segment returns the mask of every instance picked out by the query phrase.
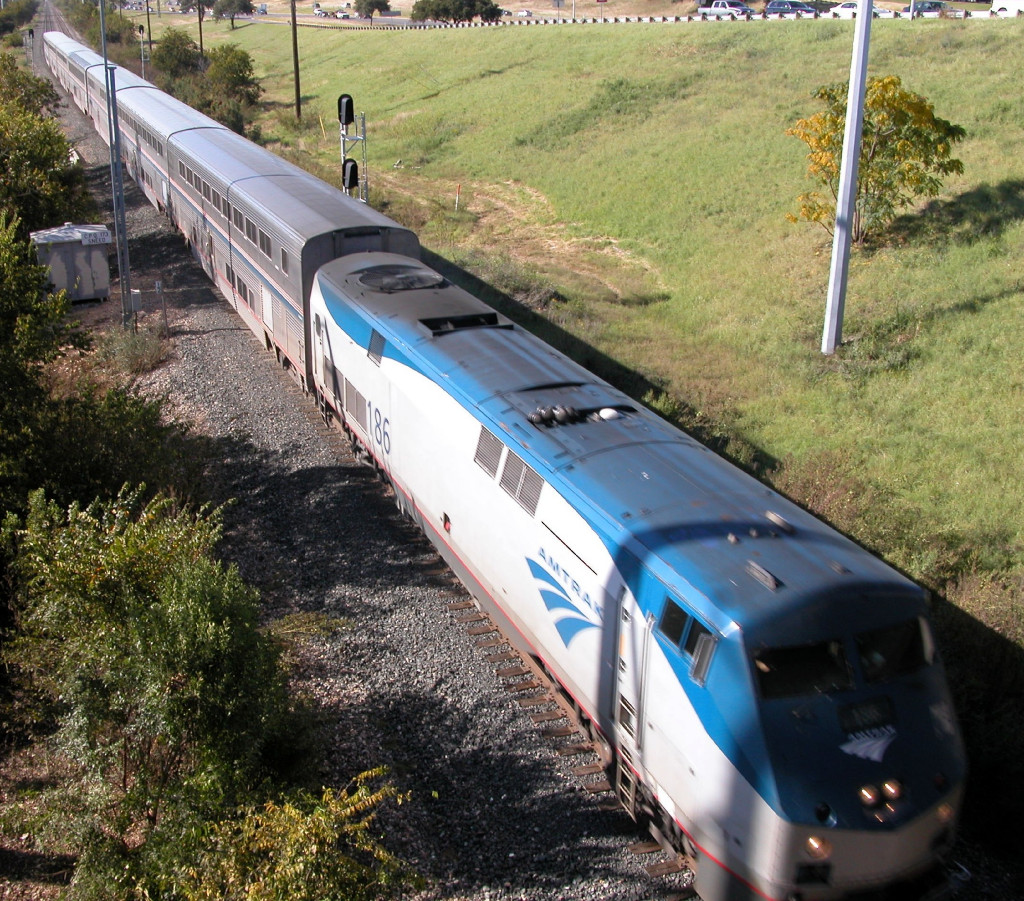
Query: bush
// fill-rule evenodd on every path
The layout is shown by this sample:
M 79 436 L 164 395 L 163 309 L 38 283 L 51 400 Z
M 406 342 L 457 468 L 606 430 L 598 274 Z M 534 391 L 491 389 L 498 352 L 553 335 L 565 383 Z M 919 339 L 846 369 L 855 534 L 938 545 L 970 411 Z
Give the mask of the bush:
M 242 798 L 268 774 L 264 762 L 285 733 L 289 706 L 277 648 L 258 629 L 256 593 L 244 584 L 236 571 L 212 561 L 211 553 L 221 534 L 220 513 L 182 511 L 163 496 L 143 504 L 141 490 L 123 491 L 114 501 L 62 509 L 36 491 L 23 526 L 9 516 L 4 529 L 5 544 L 15 549 L 13 571 L 17 577 L 16 636 L 4 656 L 23 684 L 31 686 L 52 724 L 51 747 L 67 769 L 62 795 L 72 783 L 77 806 L 64 812 L 87 874 L 89 860 L 106 861 L 123 855 L 134 859 L 169 810 L 215 811 Z

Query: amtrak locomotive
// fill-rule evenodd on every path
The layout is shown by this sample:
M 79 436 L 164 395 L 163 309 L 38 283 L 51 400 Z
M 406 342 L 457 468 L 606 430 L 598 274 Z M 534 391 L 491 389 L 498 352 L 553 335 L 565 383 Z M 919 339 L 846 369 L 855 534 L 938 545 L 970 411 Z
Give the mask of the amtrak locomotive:
M 152 201 L 170 215 L 207 271 L 247 324 L 387 476 L 400 503 L 511 640 L 553 674 L 607 750 L 609 775 L 623 806 L 691 859 L 700 896 L 709 901 L 732 899 L 925 899 L 945 894 L 942 856 L 952 845 L 965 774 L 964 753 L 922 589 L 772 490 L 740 471 L 420 262 L 414 234 L 168 97 L 134 75 L 117 70 L 118 98 L 126 162 Z M 104 136 L 107 132 L 101 60 L 63 34 L 46 34 L 48 64 Z

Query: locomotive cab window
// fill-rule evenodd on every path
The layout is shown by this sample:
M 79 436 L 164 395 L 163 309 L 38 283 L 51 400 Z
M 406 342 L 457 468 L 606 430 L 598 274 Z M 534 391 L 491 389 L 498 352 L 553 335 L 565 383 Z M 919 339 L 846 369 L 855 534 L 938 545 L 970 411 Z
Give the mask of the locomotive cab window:
M 835 693 L 854 688 L 852 671 L 842 642 L 838 639 L 797 646 L 774 648 L 763 648 L 754 655 L 754 664 L 761 696 L 765 700 Z
M 690 675 L 699 684 L 704 685 L 717 640 L 714 633 L 707 627 L 684 609 L 671 598 L 667 599 L 656 629 L 685 656 L 690 658 Z
M 916 618 L 898 624 L 858 634 L 856 640 L 859 659 L 865 680 L 870 684 L 886 682 L 898 677 L 912 674 L 932 662 L 934 657 L 934 643 L 926 621 Z

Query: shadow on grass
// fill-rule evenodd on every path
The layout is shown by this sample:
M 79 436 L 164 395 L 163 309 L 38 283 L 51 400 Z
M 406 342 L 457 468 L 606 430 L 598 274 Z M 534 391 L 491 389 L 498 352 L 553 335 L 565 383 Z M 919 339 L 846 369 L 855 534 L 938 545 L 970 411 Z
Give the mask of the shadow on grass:
M 995 185 L 981 184 L 948 200 L 932 200 L 919 212 L 898 217 L 887 231 L 886 238 L 916 243 L 938 239 L 958 244 L 969 244 L 988 237 L 998 237 L 1009 227 L 1024 220 L 1024 179 L 1009 179 Z

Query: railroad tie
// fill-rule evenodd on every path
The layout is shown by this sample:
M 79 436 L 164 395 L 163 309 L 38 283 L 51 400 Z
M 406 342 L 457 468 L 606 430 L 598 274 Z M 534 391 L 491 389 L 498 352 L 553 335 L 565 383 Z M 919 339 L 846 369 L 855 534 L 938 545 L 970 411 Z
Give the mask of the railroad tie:
M 470 609 L 476 607 L 475 602 L 468 600 L 462 600 L 464 601 L 452 602 L 447 605 L 447 609 L 450 611 L 457 611 Z
M 548 694 L 542 694 L 540 695 L 530 696 L 516 699 L 518 703 L 521 707 L 528 707 L 537 706 L 548 703 L 553 703 L 553 699 Z
M 533 679 L 522 682 L 516 682 L 505 685 L 504 687 L 507 692 L 516 692 L 528 690 L 534 690 L 541 687 L 541 683 Z
M 655 877 L 667 875 L 688 869 L 682 857 L 677 856 L 667 860 L 651 864 L 644 868 L 650 876 Z

